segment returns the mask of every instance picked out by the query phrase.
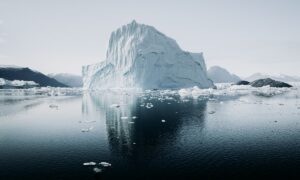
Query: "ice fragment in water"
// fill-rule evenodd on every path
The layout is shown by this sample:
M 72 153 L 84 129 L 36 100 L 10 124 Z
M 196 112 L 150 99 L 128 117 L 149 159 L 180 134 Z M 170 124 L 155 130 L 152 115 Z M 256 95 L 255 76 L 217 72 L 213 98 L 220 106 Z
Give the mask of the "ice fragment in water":
M 132 116 L 132 119 L 136 119 L 137 117 L 136 116 Z
M 88 128 L 85 128 L 80 131 L 82 132 L 88 132 L 92 130 L 94 128 L 92 127 Z
M 167 121 L 163 119 L 163 120 L 160 121 L 163 123 L 165 123 Z
M 96 162 L 86 162 L 82 164 L 85 166 L 95 166 L 96 164 Z
M 119 108 L 121 106 L 118 104 L 111 104 L 113 105 L 109 106 L 113 108 L 114 107 Z
M 152 103 L 147 103 L 146 106 L 146 108 L 150 109 L 151 108 L 154 106 Z
M 122 116 L 121 119 L 124 120 L 128 119 L 128 117 L 126 116 Z
M 104 167 L 111 167 L 111 164 L 107 162 L 101 162 L 98 164 Z
M 93 171 L 96 173 L 101 173 L 102 171 L 102 169 L 100 168 L 95 167 L 94 169 L 93 167 Z

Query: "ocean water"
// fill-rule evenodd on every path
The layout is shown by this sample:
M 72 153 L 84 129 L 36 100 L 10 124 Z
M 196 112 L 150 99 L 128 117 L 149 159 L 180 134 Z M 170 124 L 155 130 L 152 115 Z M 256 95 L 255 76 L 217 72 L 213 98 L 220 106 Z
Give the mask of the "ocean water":
M 177 93 L 164 94 L 158 91 L 145 93 L 85 92 L 80 95 L 66 96 L 16 95 L 0 95 L 0 179 L 167 179 L 171 178 L 192 179 L 220 179 L 231 178 L 235 179 L 256 178 L 283 178 L 288 179 L 300 177 L 300 100 L 297 93 L 288 96 L 289 92 L 270 96 L 255 93 L 241 94 L 235 96 L 217 95 L 182 96 Z M 83 166 L 85 162 L 109 162 L 112 167 L 94 166 Z M 102 172 L 95 172 L 95 167 Z

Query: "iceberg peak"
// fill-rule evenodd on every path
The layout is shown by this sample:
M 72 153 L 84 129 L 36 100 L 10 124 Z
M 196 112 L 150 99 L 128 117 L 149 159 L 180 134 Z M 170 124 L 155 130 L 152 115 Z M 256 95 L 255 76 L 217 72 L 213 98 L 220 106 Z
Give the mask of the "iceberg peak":
M 124 25 L 112 33 L 109 42 L 109 46 L 106 55 L 106 60 L 98 64 L 83 67 L 83 73 L 84 87 L 93 89 L 102 88 L 140 88 L 144 89 L 163 88 L 178 88 L 198 86 L 201 88 L 208 88 L 213 86 L 213 84 L 207 77 L 206 67 L 202 53 L 191 53 L 181 50 L 176 41 L 168 37 L 151 26 L 140 24 L 133 20 L 130 24 Z

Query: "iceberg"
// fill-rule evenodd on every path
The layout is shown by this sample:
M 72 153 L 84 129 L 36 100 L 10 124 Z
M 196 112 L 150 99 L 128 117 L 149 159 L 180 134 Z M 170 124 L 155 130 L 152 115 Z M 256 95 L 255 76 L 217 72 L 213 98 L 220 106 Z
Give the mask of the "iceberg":
M 208 77 L 215 83 L 235 83 L 241 80 L 237 75 L 233 74 L 232 74 L 225 69 L 221 67 L 217 66 L 212 66 L 214 67 L 209 68 L 208 73 Z
M 192 53 L 181 50 L 176 41 L 168 37 L 155 29 L 154 27 L 138 23 L 135 21 L 130 22 L 132 23 L 123 26 L 115 31 L 111 34 L 105 61 L 95 64 L 82 67 L 83 83 L 84 89 L 134 88 L 143 89 L 171 89 L 188 88 L 196 86 L 200 88 L 210 88 L 214 86 L 212 81 L 208 77 L 205 62 L 202 53 Z

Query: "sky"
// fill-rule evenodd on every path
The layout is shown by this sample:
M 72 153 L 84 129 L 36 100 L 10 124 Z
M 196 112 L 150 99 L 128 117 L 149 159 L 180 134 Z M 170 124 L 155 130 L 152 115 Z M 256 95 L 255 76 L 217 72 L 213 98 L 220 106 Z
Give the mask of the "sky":
M 99 62 L 105 59 L 110 33 L 125 24 L 129 23 L 134 19 L 139 23 L 148 24 L 175 40 L 183 50 L 194 52 L 203 52 L 208 67 L 218 65 L 240 76 L 245 77 L 257 72 L 269 74 L 284 74 L 300 76 L 300 1 L 295 0 L 174 0 L 62 0 L 0 0 L 0 65 L 13 65 L 29 67 L 44 73 L 66 73 L 81 74 L 81 66 Z

